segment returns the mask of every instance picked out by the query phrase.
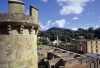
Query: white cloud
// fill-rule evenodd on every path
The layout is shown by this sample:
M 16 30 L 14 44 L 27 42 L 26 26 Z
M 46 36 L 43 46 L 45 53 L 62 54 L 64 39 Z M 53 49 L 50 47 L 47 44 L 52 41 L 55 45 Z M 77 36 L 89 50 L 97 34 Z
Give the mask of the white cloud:
M 72 30 L 76 31 L 78 28 L 72 28 Z
M 93 0 L 56 0 L 57 2 L 62 8 L 60 11 L 61 16 L 62 15 L 73 14 L 79 14 L 83 12 L 84 8 L 87 4 L 89 2 L 95 1 Z
M 43 25 L 40 21 L 39 25 L 40 23 L 41 30 L 45 30 L 49 29 L 51 24 L 51 20 L 48 20 L 47 24 L 45 25 Z
M 41 23 L 39 23 L 41 28 L 41 30 L 45 30 L 50 29 L 46 26 L 45 26 Z
M 66 22 L 66 20 L 64 19 L 60 19 L 62 20 L 57 20 L 51 24 L 57 26 L 59 26 L 57 27 L 63 28 Z
M 41 29 L 44 29 L 44 27 L 42 23 L 40 22 L 39 24 Z
M 42 0 L 40 1 L 47 2 L 48 2 L 48 0 Z
M 40 22 L 39 22 L 41 29 L 42 30 L 46 30 L 52 27 L 56 27 L 63 28 L 66 23 L 66 20 L 64 19 L 59 19 L 61 20 L 57 20 L 53 22 L 50 20 L 49 19 L 45 25 L 44 25 Z
M 95 28 L 99 28 L 99 25 L 96 25 Z
M 11 1 L 20 1 L 18 0 L 8 0 Z
M 76 17 L 73 17 L 72 20 L 78 20 L 80 18 Z
M 47 26 L 50 26 L 51 22 L 51 21 L 50 19 L 47 23 Z

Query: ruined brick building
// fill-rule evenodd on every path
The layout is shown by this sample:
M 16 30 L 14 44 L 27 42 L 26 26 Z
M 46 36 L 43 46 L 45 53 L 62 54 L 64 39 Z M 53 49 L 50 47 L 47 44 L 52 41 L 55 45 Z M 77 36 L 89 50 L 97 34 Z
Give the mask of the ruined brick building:
M 83 55 L 72 52 L 68 51 L 58 48 L 55 48 L 55 47 L 50 51 L 48 53 L 48 63 L 47 61 L 48 65 L 48 68 L 87 68 L 86 63 L 86 57 Z
M 82 40 L 72 40 L 71 45 L 66 45 L 61 43 L 57 46 L 56 44 L 55 46 L 66 50 L 79 53 L 84 53 L 82 54 L 87 53 L 89 53 L 100 54 L 100 39 L 91 40 L 87 40 L 86 39 Z
M 88 53 L 100 54 L 100 40 L 99 39 L 97 40 L 72 40 L 72 46 L 75 47 L 76 52 L 81 52 L 86 53 L 90 52 Z
M 0 68 L 38 68 L 38 64 L 37 49 L 37 35 L 39 27 L 38 22 L 38 9 L 31 5 L 30 7 L 30 11 L 29 15 L 25 15 L 24 13 L 24 9 L 25 3 L 19 0 L 9 0 L 8 3 L 9 8 L 8 6 L 9 11 L 8 9 L 9 12 L 7 13 L 0 13 Z
M 65 54 L 63 55 L 63 54 L 61 54 L 58 52 L 58 54 L 54 52 L 52 53 L 51 52 L 49 53 L 50 60 L 49 60 L 49 66 L 50 66 L 50 68 L 57 68 L 58 66 L 61 68 L 64 68 L 65 67 L 65 68 L 75 68 L 76 67 L 76 68 L 82 68 L 83 67 L 83 68 L 100 68 L 100 46 L 99 46 L 100 45 L 100 40 L 99 39 L 96 39 L 96 40 L 72 40 L 72 45 L 65 45 L 61 43 L 58 46 L 54 46 L 65 50 L 67 50 L 67 53 L 68 53 L 68 51 L 77 52 L 77 53 L 80 53 L 83 54 L 85 56 L 84 59 L 86 60 L 84 62 L 86 65 L 82 65 L 83 63 L 82 62 L 79 62 L 78 66 L 76 63 L 77 63 L 76 61 L 75 62 L 74 61 L 71 61 L 72 62 L 66 61 L 66 60 L 62 60 L 64 61 L 67 62 L 67 63 L 64 63 L 62 61 L 60 61 L 60 59 L 58 59 L 59 57 L 63 59 L 64 58 Z M 81 58 L 83 59 L 81 56 L 80 59 L 78 59 L 79 61 L 82 61 Z M 63 63 L 63 64 L 66 64 L 61 66 L 61 67 L 59 65 Z M 67 59 L 68 60 L 68 56 L 66 57 Z M 77 58 L 74 59 L 77 60 Z M 57 61 L 57 62 L 54 62 L 54 61 Z M 65 67 L 65 65 L 66 65 L 67 67 Z M 62 53 L 64 53 L 63 51 Z M 62 66 L 64 66 L 64 67 L 62 67 Z M 70 57 L 71 58 L 71 56 Z M 55 59 L 55 58 L 57 58 Z M 68 63 L 70 63 L 68 64 Z M 74 53 L 73 53 L 74 54 Z M 63 57 L 63 58 L 62 57 Z M 62 63 L 61 62 L 62 62 Z M 82 64 L 81 63 L 82 63 Z M 80 65 L 80 66 L 79 65 Z M 70 66 L 70 67 L 69 66 Z M 78 67 L 79 66 L 79 67 Z
M 45 49 L 48 49 L 47 58 L 45 58 L 41 60 L 42 61 L 41 64 L 39 65 L 39 68 L 100 68 L 100 55 L 97 55 L 97 54 L 87 53 L 83 55 L 82 54 L 74 53 L 74 52 L 66 51 L 66 50 L 60 48 L 57 48 L 57 47 L 51 47 L 51 48 L 49 47 Z M 43 54 L 44 54 L 44 48 L 43 48 L 43 52 L 39 52 L 41 55 L 40 58 L 43 57 Z M 49 50 L 48 48 L 50 48 Z

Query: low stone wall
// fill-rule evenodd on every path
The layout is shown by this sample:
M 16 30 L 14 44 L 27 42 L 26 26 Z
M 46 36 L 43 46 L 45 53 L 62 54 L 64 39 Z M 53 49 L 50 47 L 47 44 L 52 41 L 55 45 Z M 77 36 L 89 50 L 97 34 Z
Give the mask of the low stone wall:
M 58 47 L 65 50 L 75 52 L 76 50 L 75 46 L 69 45 L 58 44 L 60 45 L 56 46 L 57 47 Z
M 84 57 L 82 58 L 81 56 L 80 58 L 76 58 L 70 59 L 65 61 L 65 65 L 64 68 L 87 68 L 86 63 L 86 58 Z
M 86 64 L 86 57 L 82 55 L 76 53 L 70 52 L 70 51 L 61 50 L 60 48 L 54 49 L 54 52 L 50 52 L 48 53 L 48 59 L 49 61 L 53 59 L 60 58 L 61 60 L 60 59 L 58 63 L 59 63 L 59 65 L 55 64 L 54 67 L 59 68 L 61 65 L 63 68 L 87 68 L 87 64 Z M 54 61 L 50 62 L 50 65 Z M 57 53 L 57 50 L 59 50 Z M 59 51 L 61 51 L 60 53 Z M 56 67 L 57 65 L 58 67 Z M 63 53 L 61 54 L 61 53 Z M 59 52 L 59 53 L 58 52 Z M 64 56 L 63 55 L 64 55 Z M 52 68 L 52 67 L 51 68 Z

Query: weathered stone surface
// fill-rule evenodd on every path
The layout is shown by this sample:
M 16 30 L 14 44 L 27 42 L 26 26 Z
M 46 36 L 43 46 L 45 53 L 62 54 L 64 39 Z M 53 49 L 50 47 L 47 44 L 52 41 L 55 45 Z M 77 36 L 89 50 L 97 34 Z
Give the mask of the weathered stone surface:
M 34 21 L 37 25 L 38 21 L 38 9 L 31 5 L 30 8 L 30 15 L 34 17 Z
M 0 24 L 6 24 L 19 25 L 23 25 L 32 26 L 32 25 L 36 27 L 37 26 L 38 27 L 40 26 L 36 23 L 34 23 L 34 18 L 32 16 L 26 15 L 22 13 L 2 13 L 4 14 L 0 14 Z
M 1 66 L 3 66 L 7 65 L 8 67 L 9 68 L 34 68 L 34 64 L 36 67 L 35 68 L 37 67 L 37 62 L 36 64 L 37 60 L 37 52 L 36 39 L 36 35 L 34 35 L 34 33 L 30 35 L 31 34 L 14 35 L 14 30 L 11 35 L 0 35 L 0 53 L 1 51 L 0 56 L 0 65 L 1 65 L 0 68 L 1 68 Z M 5 68 L 7 68 L 6 66 Z
M 36 19 L 37 21 L 39 20 L 35 18 L 39 18 L 37 17 L 39 16 L 34 16 L 34 17 L 30 15 L 25 15 L 24 12 L 24 3 L 20 1 L 9 1 L 9 13 L 6 13 L 0 14 L 0 68 L 38 68 L 38 63 L 37 48 L 37 35 L 38 29 L 39 27 L 38 22 L 37 22 L 33 20 Z
M 12 1 L 8 1 L 9 3 L 9 13 L 24 13 L 24 6 L 25 4 L 21 1 L 15 0 L 17 1 L 10 0 Z

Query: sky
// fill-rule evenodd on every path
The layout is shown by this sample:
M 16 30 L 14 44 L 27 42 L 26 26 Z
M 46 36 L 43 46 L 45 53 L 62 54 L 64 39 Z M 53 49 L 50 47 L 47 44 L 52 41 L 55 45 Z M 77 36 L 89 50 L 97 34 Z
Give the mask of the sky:
M 76 30 L 79 28 L 89 29 L 87 28 L 92 27 L 96 28 L 100 27 L 100 0 L 23 0 L 21 1 L 25 2 L 25 14 L 29 14 L 29 8 L 30 4 L 31 4 L 39 9 L 39 23 L 41 27 L 41 30 L 46 30 L 53 27 L 65 28 L 69 29 Z M 8 0 L 1 0 L 0 3 L 0 13 L 3 13 L 8 12 Z

